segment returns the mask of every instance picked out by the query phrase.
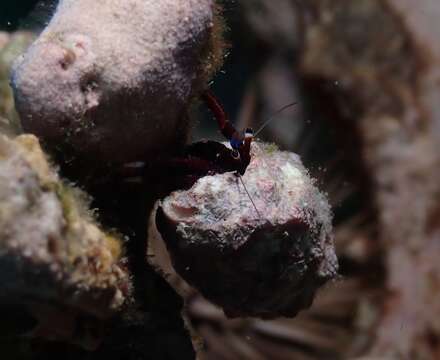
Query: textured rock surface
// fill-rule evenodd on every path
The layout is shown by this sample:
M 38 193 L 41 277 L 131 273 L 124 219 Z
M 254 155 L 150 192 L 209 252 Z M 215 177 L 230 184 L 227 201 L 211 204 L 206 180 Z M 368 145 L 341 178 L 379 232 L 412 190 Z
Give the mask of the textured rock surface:
M 24 129 L 37 135 L 54 148 L 73 148 L 75 152 L 114 162 L 143 158 L 148 151 L 162 149 L 185 139 L 187 123 L 185 113 L 190 98 L 196 87 L 205 81 L 209 71 L 206 60 L 213 57 L 211 31 L 214 26 L 214 3 L 210 0 L 114 0 L 103 3 L 93 0 L 62 0 L 49 24 L 24 57 L 17 61 L 12 79 L 17 107 L 22 119 Z
M 74 190 L 62 184 L 55 173 L 51 170 L 39 146 L 37 139 L 31 135 L 23 135 L 14 140 L 10 140 L 0 135 L 0 277 L 1 281 L 0 304 L 22 305 L 34 309 L 37 303 L 49 307 L 53 306 L 58 311 L 63 308 L 100 318 L 109 316 L 122 305 L 128 294 L 129 282 L 126 272 L 120 265 L 121 257 L 121 245 L 118 239 L 100 230 L 88 212 L 78 200 Z
M 12 89 L 10 86 L 10 73 L 13 61 L 24 52 L 34 39 L 35 37 L 33 34 L 25 32 L 18 32 L 11 34 L 4 32 L 0 32 L 0 133 L 17 134 L 20 130 L 20 124 L 15 110 Z
M 168 248 L 176 271 L 207 298 L 222 307 L 228 316 L 255 316 L 267 318 L 282 316 L 292 316 L 302 309 L 310 306 L 317 288 L 336 275 L 338 265 L 334 251 L 331 230 L 331 213 L 326 197 L 320 193 L 308 175 L 296 154 L 278 151 L 275 147 L 258 143 L 253 146 L 253 158 L 242 179 L 258 211 L 254 207 L 239 178 L 232 173 L 204 177 L 198 180 L 190 190 L 174 192 L 162 202 L 157 213 L 157 226 Z

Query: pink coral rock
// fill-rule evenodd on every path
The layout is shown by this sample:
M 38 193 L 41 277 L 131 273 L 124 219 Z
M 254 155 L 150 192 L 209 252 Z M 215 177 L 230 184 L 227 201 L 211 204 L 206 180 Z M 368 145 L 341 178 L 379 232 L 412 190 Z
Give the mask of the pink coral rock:
M 185 111 L 189 100 L 203 76 L 203 56 L 209 56 L 210 33 L 214 22 L 214 5 L 212 0 L 113 0 L 104 2 L 93 0 L 61 0 L 51 21 L 26 54 L 15 63 L 12 80 L 17 108 L 21 117 L 24 130 L 35 134 L 53 149 L 72 149 L 77 153 L 106 161 L 121 162 L 137 159 L 152 151 L 163 149 L 184 138 L 187 125 Z
M 189 190 L 173 192 L 162 201 L 157 211 L 157 226 L 168 249 L 175 270 L 181 277 L 196 288 L 209 300 L 222 307 L 226 314 L 231 317 L 255 316 L 265 318 L 275 318 L 281 316 L 294 316 L 299 311 L 310 306 L 318 288 L 337 274 L 338 264 L 334 249 L 331 220 L 332 214 L 326 197 L 317 188 L 296 154 L 279 151 L 273 146 L 255 143 L 252 150 L 252 159 L 241 181 L 233 172 L 202 177 Z

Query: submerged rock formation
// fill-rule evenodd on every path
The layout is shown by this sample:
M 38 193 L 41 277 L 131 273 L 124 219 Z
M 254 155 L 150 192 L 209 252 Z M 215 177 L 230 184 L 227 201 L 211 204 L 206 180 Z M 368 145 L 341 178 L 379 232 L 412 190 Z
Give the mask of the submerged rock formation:
M 213 43 L 218 36 L 213 34 L 217 21 L 214 17 L 215 8 L 212 0 L 170 0 L 160 1 L 146 0 L 97 2 L 93 0 L 61 0 L 51 21 L 25 55 L 16 62 L 12 78 L 17 108 L 21 116 L 24 130 L 35 134 L 54 150 L 71 150 L 87 159 L 115 162 L 133 161 L 144 157 L 147 153 L 175 146 L 185 140 L 188 126 L 186 112 L 191 95 L 203 85 L 222 60 Z
M 66 317 L 73 319 L 78 316 L 88 316 L 98 319 L 108 318 L 120 308 L 129 295 L 131 286 L 127 272 L 122 263 L 122 244 L 119 238 L 103 231 L 93 219 L 91 212 L 87 210 L 78 191 L 61 182 L 57 175 L 50 167 L 35 137 L 31 135 L 21 135 L 13 141 L 0 134 L 0 276 L 2 287 L 0 294 L 0 305 L 7 307 L 11 305 L 20 306 L 34 318 L 43 322 L 35 333 L 51 339 L 78 340 L 65 338 L 74 334 L 74 321 L 66 322 L 59 320 Z M 58 320 L 50 323 L 55 316 Z

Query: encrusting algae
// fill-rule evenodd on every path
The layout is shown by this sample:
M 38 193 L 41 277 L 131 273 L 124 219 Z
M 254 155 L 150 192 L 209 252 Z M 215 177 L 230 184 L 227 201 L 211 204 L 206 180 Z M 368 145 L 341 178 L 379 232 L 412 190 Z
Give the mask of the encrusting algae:
M 18 303 L 31 312 L 39 304 L 53 304 L 54 309 L 65 308 L 75 312 L 103 319 L 107 318 L 120 308 L 129 295 L 131 286 L 128 275 L 122 264 L 122 244 L 120 240 L 102 230 L 80 202 L 80 197 L 72 195 L 79 190 L 74 190 L 60 180 L 58 176 L 51 168 L 41 149 L 37 138 L 32 135 L 22 135 L 13 140 L 1 135 L 0 140 L 0 275 L 2 286 L 0 298 L 2 304 Z
M 10 86 L 10 73 L 13 62 L 18 56 L 22 54 L 35 38 L 35 35 L 31 33 L 22 31 L 11 34 L 4 32 L 0 32 L 0 116 L 0 133 L 5 133 L 10 135 L 17 134 L 21 131 L 21 126 L 15 108 L 12 90 Z

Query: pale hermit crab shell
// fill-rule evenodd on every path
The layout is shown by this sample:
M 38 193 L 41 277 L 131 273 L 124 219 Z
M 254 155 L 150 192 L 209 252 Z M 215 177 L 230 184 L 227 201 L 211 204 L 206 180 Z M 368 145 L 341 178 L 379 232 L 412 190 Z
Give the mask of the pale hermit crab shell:
M 311 304 L 317 289 L 330 279 L 336 276 L 338 266 L 334 248 L 331 223 L 332 215 L 327 199 L 317 188 L 296 154 L 280 151 L 269 145 L 255 143 L 252 148 L 252 159 L 241 181 L 233 172 L 202 177 L 188 191 L 176 191 L 162 201 L 156 217 L 157 226 L 168 248 L 174 267 L 179 275 L 196 288 L 207 298 L 223 308 L 227 316 L 255 316 L 265 318 L 294 315 Z M 248 196 L 248 191 L 258 211 L 254 207 Z

